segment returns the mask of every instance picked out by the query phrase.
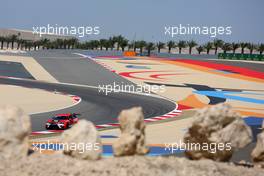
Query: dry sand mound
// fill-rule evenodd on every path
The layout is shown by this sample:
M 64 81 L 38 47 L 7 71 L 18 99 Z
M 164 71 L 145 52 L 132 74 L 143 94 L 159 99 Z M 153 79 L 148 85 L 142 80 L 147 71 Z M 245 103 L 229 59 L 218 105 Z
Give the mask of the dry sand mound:
M 18 175 L 22 176 L 26 175 L 39 176 L 53 175 L 60 176 L 72 175 L 77 176 L 83 176 L 87 175 L 100 176 L 106 175 L 121 176 L 132 175 L 136 176 L 145 175 L 157 176 L 162 175 L 171 176 L 169 175 L 186 176 L 212 176 L 210 175 L 219 176 L 228 176 L 226 175 L 239 176 L 243 175 L 252 176 L 263 176 L 264 174 L 263 170 L 255 168 L 236 167 L 230 164 L 214 162 L 210 160 L 191 161 L 183 158 L 169 157 L 150 157 L 138 156 L 111 158 L 94 161 L 88 160 L 80 160 L 60 154 L 48 155 L 34 154 L 21 162 L 8 161 L 2 162 L 1 160 L 0 169 L 1 176 L 14 175 Z

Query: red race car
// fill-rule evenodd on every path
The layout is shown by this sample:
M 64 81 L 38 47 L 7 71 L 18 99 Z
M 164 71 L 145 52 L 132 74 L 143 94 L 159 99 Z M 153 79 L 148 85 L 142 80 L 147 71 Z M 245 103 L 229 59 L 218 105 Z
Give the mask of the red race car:
M 46 125 L 46 129 L 67 129 L 71 127 L 78 122 L 79 118 L 77 116 L 81 114 L 72 113 L 68 113 L 66 114 L 58 114 L 55 116 L 47 120 Z

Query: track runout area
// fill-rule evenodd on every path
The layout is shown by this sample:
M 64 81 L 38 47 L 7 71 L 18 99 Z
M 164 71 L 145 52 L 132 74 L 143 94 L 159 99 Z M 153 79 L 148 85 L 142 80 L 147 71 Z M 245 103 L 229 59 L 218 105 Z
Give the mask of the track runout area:
M 82 102 L 76 106 L 69 108 L 57 111 L 31 115 L 32 127 L 32 131 L 45 130 L 44 126 L 47 119 L 54 115 L 58 113 L 75 112 L 82 114 L 80 118 L 86 119 L 91 121 L 97 125 L 117 122 L 117 117 L 120 111 L 124 109 L 130 108 L 136 106 L 141 106 L 144 111 L 145 118 L 148 118 L 163 115 L 175 109 L 175 103 L 167 100 L 155 97 L 138 95 L 134 94 L 124 93 L 112 93 L 108 95 L 103 94 L 98 91 L 98 89 L 69 85 L 65 85 L 54 83 L 50 83 L 27 80 L 10 79 L 0 78 L 0 83 L 3 84 L 13 85 L 31 88 L 35 88 L 42 89 L 50 91 L 66 92 L 70 94 L 76 95 L 82 98 Z

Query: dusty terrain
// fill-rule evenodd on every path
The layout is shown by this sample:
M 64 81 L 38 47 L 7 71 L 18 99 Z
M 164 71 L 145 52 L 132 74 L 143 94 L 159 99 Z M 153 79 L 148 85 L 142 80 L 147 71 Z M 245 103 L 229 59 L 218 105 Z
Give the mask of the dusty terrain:
M 71 106 L 76 102 L 70 97 L 65 95 L 57 94 L 53 93 L 55 92 L 50 92 L 38 89 L 31 89 L 22 87 L 7 85 L 0 85 L 0 99 L 5 101 L 0 102 L 0 105 L 8 104 L 18 106 L 22 108 L 26 113 L 30 114 L 43 112 L 55 110 L 64 108 L 70 106 Z
M 197 176 L 228 176 L 226 175 L 239 176 L 243 175 L 252 176 L 263 176 L 264 174 L 263 170 L 255 168 L 235 167 L 231 164 L 213 162 L 209 160 L 191 161 L 183 158 L 167 157 L 153 157 L 135 156 L 131 157 L 109 158 L 96 161 L 88 161 L 80 160 L 59 154 L 48 155 L 34 154 L 21 162 L 9 161 L 1 161 L 0 172 L 2 176 L 13 175 L 18 175 L 23 176 L 30 175 L 35 176 L 57 175 L 64 176 L 69 175 L 73 176 L 92 175 L 96 176 L 109 175 L 118 175 L 122 176 L 129 175 L 133 175 L 137 176 L 144 175 L 149 175 L 153 176 L 158 175 Z

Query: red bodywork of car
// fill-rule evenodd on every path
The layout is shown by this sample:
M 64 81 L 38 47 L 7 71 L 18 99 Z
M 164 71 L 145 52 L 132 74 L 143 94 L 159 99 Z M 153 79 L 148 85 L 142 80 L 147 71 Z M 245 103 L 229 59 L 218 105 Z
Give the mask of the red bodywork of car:
M 69 128 L 71 127 L 78 122 L 79 118 L 76 116 L 80 114 L 71 113 L 67 113 L 65 114 L 58 114 L 55 116 L 47 120 L 46 125 L 46 129 L 64 129 L 64 130 Z

